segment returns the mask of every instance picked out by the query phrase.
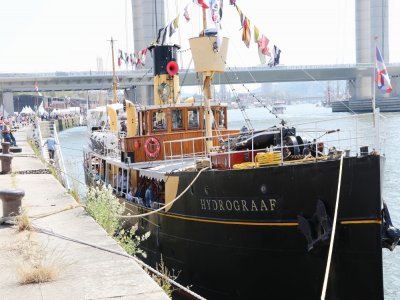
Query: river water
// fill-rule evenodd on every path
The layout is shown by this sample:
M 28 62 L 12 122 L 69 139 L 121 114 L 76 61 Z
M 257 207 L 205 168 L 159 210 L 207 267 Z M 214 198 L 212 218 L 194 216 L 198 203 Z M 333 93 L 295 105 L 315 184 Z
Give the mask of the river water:
M 400 170 L 397 151 L 400 151 L 400 138 L 397 131 L 400 127 L 400 113 L 383 113 L 384 119 L 384 124 L 385 142 L 384 151 L 386 158 L 386 163 L 384 176 L 383 195 L 388 205 L 394 225 L 400 228 L 400 205 L 399 201 L 400 181 Z M 77 127 L 61 132 L 59 136 L 67 171 L 70 175 L 70 181 L 75 189 L 79 189 L 81 196 L 85 193 L 83 166 L 83 156 L 82 147 L 87 143 L 86 127 Z M 291 124 L 296 124 L 323 119 L 332 120 L 328 123 L 331 129 L 354 126 L 354 123 L 349 123 L 345 120 L 335 120 L 339 117 L 349 115 L 349 113 L 332 113 L 330 108 L 318 107 L 312 104 L 288 105 L 286 111 L 283 115 L 279 115 Z M 399 247 L 392 252 L 383 248 L 383 254 L 385 299 L 395 300 L 400 299 L 400 262 Z M 273 116 L 264 108 L 253 108 L 245 110 L 251 122 L 254 129 L 261 129 L 270 126 L 277 125 L 281 121 Z M 229 128 L 234 129 L 239 129 L 245 124 L 244 119 L 240 110 L 229 110 L 228 120 Z M 368 117 L 362 118 L 364 122 L 372 122 L 372 119 Z

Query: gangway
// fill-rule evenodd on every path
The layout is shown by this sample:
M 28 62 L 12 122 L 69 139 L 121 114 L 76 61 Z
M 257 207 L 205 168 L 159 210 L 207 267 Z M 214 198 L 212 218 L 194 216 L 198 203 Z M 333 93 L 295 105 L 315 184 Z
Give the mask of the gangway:
M 57 174 L 65 188 L 70 189 L 70 185 L 66 171 L 62 152 L 59 140 L 58 135 L 56 124 L 52 121 L 37 121 L 37 131 L 38 144 L 40 152 L 44 160 L 50 165 L 54 166 L 56 170 Z M 52 136 L 55 141 L 55 146 L 54 159 L 50 160 L 46 140 Z

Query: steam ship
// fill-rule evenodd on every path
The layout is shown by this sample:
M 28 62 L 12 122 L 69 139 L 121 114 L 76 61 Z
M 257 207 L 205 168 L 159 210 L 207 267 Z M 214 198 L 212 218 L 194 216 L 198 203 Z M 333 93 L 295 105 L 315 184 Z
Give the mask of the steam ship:
M 150 232 L 150 237 L 140 245 L 147 254 L 145 261 L 154 266 L 162 260 L 168 268 L 179 273 L 177 281 L 208 299 L 318 299 L 326 292 L 326 299 L 383 299 L 382 246 L 393 250 L 400 237 L 398 230 L 392 226 L 388 210 L 382 199 L 382 188 L 384 157 L 375 146 L 376 140 L 369 143 L 364 140 L 347 139 L 352 142 L 345 146 L 345 141 L 336 141 L 332 137 L 337 130 L 319 129 L 315 127 L 313 133 L 305 127 L 290 127 L 284 122 L 263 130 L 229 130 L 227 105 L 212 98 L 211 85 L 213 74 L 224 71 L 224 63 L 228 47 L 228 39 L 224 38 L 220 50 L 216 51 L 217 36 L 203 33 L 189 40 L 196 70 L 201 74 L 204 97 L 200 103 L 193 98 L 180 101 L 179 72 L 177 61 L 177 45 L 153 45 L 149 48 L 154 58 L 154 104 L 146 106 L 137 105 L 127 100 L 89 111 L 90 146 L 85 150 L 85 170 L 87 182 L 111 185 L 122 194 L 127 208 L 137 214 L 150 214 L 137 220 L 140 232 Z M 119 183 L 122 175 L 133 191 L 129 196 L 128 189 Z M 153 196 L 147 202 L 145 191 L 149 186 Z

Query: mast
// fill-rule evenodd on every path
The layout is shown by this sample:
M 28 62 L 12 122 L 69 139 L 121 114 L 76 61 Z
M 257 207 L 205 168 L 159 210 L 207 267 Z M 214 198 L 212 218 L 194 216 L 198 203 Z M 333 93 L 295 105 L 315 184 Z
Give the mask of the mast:
M 209 71 L 204 71 L 203 74 L 203 93 L 205 109 L 205 126 L 206 146 L 206 150 L 208 154 L 213 146 L 212 133 L 212 123 L 211 118 L 212 110 L 211 112 L 210 102 L 212 98 L 211 87 L 212 78 L 215 72 Z M 202 36 L 205 36 L 205 31 L 207 27 L 206 9 L 202 7 L 203 27 Z
M 112 37 L 111 38 L 110 42 L 111 44 L 112 62 L 112 69 L 113 87 L 113 103 L 117 103 L 117 83 L 115 73 L 115 69 L 114 52 L 114 41 Z
M 379 108 L 377 111 L 376 106 L 376 84 L 375 80 L 377 64 L 377 54 L 376 56 L 377 41 L 378 37 L 376 35 L 374 39 L 375 41 L 374 46 L 375 44 L 375 46 L 373 50 L 374 51 L 373 58 L 374 64 L 372 70 L 372 82 L 373 86 L 372 95 L 372 106 L 373 120 L 374 138 L 375 150 L 379 150 L 379 125 L 378 123 L 379 119 L 377 118 L 377 114 L 379 114 Z
M 201 73 L 203 77 L 203 92 L 205 115 L 205 126 L 206 148 L 206 152 L 210 153 L 213 146 L 212 119 L 212 113 L 210 103 L 212 98 L 211 85 L 213 77 L 216 72 L 224 73 L 228 46 L 228 39 L 223 37 L 219 51 L 216 51 L 217 46 L 217 36 L 206 36 L 205 31 L 207 27 L 206 9 L 202 8 L 203 29 L 200 33 L 199 37 L 191 38 L 189 41 L 196 72 Z
M 373 122 L 373 126 L 375 129 L 376 125 L 376 84 L 375 80 L 377 63 L 376 54 L 377 41 L 378 37 L 376 36 L 375 35 L 374 41 L 375 41 L 374 45 L 373 54 L 374 59 L 373 60 L 374 62 L 372 70 L 372 83 L 373 87 L 372 94 L 372 104 Z
M 207 27 L 206 9 L 207 8 L 202 8 L 202 14 L 203 28 L 203 32 L 202 36 L 206 35 L 205 34 L 205 31 Z

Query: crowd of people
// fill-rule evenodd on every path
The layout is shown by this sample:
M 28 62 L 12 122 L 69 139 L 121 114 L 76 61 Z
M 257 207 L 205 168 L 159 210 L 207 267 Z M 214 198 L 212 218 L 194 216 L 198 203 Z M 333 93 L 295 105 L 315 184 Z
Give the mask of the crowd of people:
M 134 202 L 145 206 L 149 208 L 155 208 L 154 203 L 163 203 L 164 201 L 163 197 L 165 186 L 164 180 L 159 181 L 155 179 L 151 179 L 141 176 L 138 181 L 137 187 L 130 185 L 129 191 L 126 198 L 130 202 Z
M 124 197 L 127 201 L 132 202 L 143 205 L 150 208 L 154 207 L 154 202 L 164 202 L 163 196 L 165 187 L 165 184 L 163 180 L 159 181 L 155 179 L 150 179 L 143 176 L 139 177 L 137 186 L 128 183 L 128 172 L 126 169 L 119 168 L 118 173 L 113 176 L 112 184 L 114 192 L 118 195 Z M 96 181 L 101 179 L 102 180 L 104 179 L 102 175 L 99 171 L 99 167 L 97 164 L 94 171 L 94 178 Z

